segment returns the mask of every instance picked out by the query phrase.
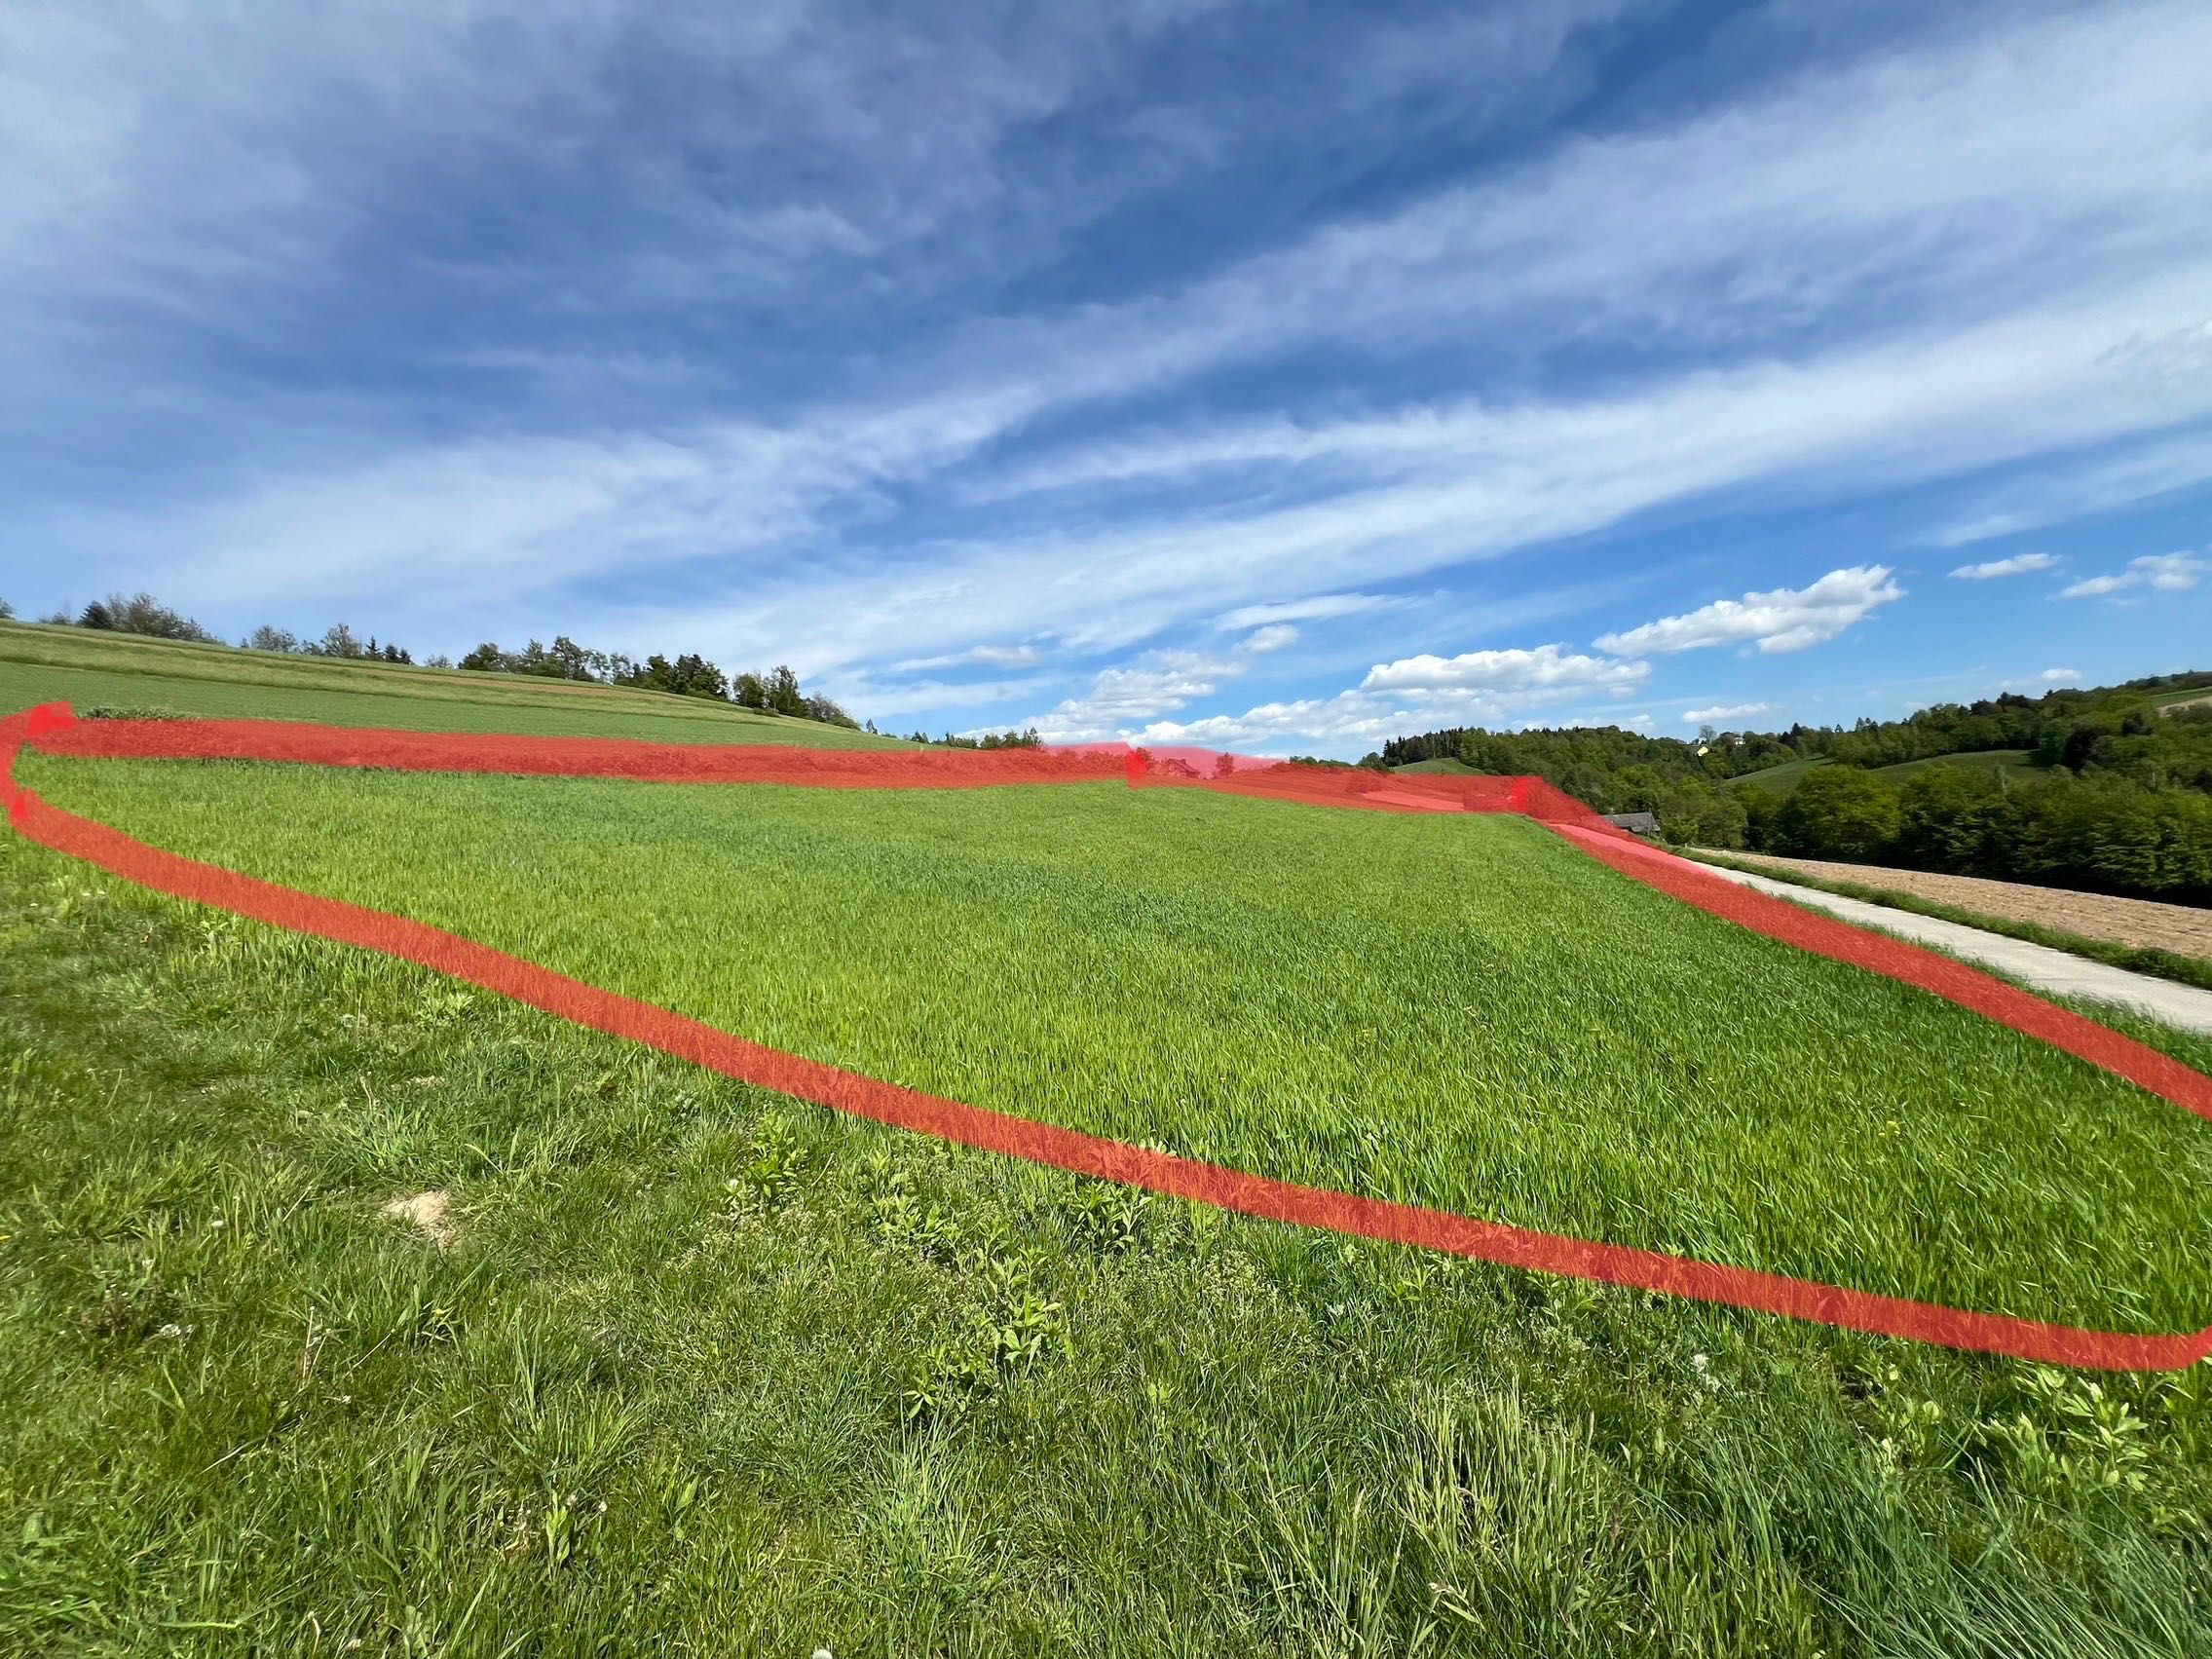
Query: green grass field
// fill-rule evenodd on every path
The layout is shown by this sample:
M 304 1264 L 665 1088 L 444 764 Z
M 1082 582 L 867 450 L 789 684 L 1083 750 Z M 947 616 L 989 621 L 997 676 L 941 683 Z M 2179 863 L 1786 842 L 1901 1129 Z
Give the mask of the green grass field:
M 1929 768 L 1958 766 L 1987 771 L 2015 781 L 2041 774 L 2041 770 L 2028 765 L 2032 750 L 1994 750 L 1931 757 L 1871 770 L 1873 773 L 1899 785 Z M 1813 769 L 1831 764 L 1826 757 L 1811 757 L 1743 774 L 1729 782 L 1753 784 L 1780 796 L 1789 795 Z
M 2193 1266 L 2212 1247 L 2212 1133 L 2169 1104 L 1963 1010 L 1692 912 L 1601 867 L 1526 820 L 1395 817 L 1116 785 L 919 794 L 415 775 L 261 766 L 31 760 L 21 775 L 50 799 L 186 854 L 431 923 L 772 1045 L 938 1094 L 1294 1181 L 1937 1301 L 2081 1323 L 2193 1329 L 2212 1317 Z M 1755 1041 L 1716 1011 L 1747 1007 L 1786 1040 Z M 1449 886 L 1409 910 L 1404 897 L 1445 870 Z
M 945 1146 L 772 1097 L 390 961 L 156 898 L 9 836 L 0 867 L 0 1650 L 34 1652 L 1597 1654 L 2177 1655 L 2212 1646 L 2212 1366 L 2168 1378 L 2068 1376 L 1244 1220 Z M 1946 1004 L 1733 929 L 1624 881 L 1518 820 L 1392 817 L 1116 786 L 911 796 L 24 759 L 26 782 L 168 847 L 440 923 L 759 1038 L 960 1098 L 1329 1185 L 2003 1309 L 2171 1330 L 2205 1321 L 2205 1124 Z M 379 1209 L 424 1190 L 451 1200 L 444 1248 Z M 2201 1068 L 2212 1045 L 2135 1028 Z M 247 688 L 275 715 L 291 690 Z
M 1745 773 L 1729 780 L 1731 784 L 1748 783 L 1781 796 L 1791 794 L 1807 773 L 1817 767 L 1829 764 L 1826 756 L 1792 761 Z
M 648 691 L 498 674 L 239 651 L 220 646 L 141 638 L 71 627 L 0 622 L 0 709 L 12 710 L 42 701 L 65 700 L 80 708 L 160 709 L 199 716 L 281 718 L 335 725 L 434 731 L 644 738 L 668 742 L 777 742 L 828 747 L 908 747 L 899 741 L 824 724 L 740 710 L 728 704 Z
M 1922 772 L 1938 767 L 1956 767 L 1989 772 L 2007 781 L 2017 781 L 2043 774 L 2044 769 L 2029 765 L 2034 749 L 1966 752 L 1926 758 L 1874 769 L 1875 774 L 1900 784 Z
M 1416 774 L 1436 774 L 1465 776 L 1478 775 L 1473 768 L 1454 758 L 1445 757 L 1412 763 L 1392 769 L 1396 772 Z
M 2212 692 L 2201 686 L 2185 688 L 2153 695 L 2148 700 L 2155 706 L 2166 709 L 2212 701 Z

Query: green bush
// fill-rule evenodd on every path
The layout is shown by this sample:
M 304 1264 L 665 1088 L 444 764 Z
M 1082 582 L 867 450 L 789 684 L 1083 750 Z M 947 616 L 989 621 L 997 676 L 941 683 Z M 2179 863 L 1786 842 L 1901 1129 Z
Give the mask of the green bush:
M 1874 773 L 1849 767 L 1827 767 L 1809 773 L 1782 808 L 1777 823 L 1786 850 L 1797 856 L 1877 863 L 1894 848 L 1902 823 L 1900 791 Z

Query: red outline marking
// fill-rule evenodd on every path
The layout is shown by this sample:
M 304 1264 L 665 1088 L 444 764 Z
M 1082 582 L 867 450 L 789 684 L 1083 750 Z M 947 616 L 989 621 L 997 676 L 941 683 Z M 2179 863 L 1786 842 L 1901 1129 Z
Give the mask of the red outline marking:
M 75 723 L 65 704 L 48 704 L 0 720 L 0 771 L 11 823 L 29 839 L 151 889 L 425 965 L 549 1013 L 768 1089 L 895 1127 L 1251 1216 L 1890 1337 L 2061 1366 L 2109 1370 L 2176 1371 L 2212 1355 L 2212 1327 L 2188 1335 L 2110 1333 L 1934 1304 L 1270 1180 L 921 1093 L 750 1042 L 675 1012 L 593 987 L 478 943 L 401 917 L 281 886 L 153 848 L 111 827 L 56 809 L 13 781 L 14 757 L 27 740 L 54 754 L 200 755 L 211 752 L 353 765 L 484 771 L 529 748 L 541 764 L 526 770 L 569 775 L 655 776 L 670 746 L 378 733 L 251 722 Z M 1310 792 L 1268 774 L 1207 776 L 1114 759 L 1134 783 L 1179 782 L 1392 810 L 1432 811 L 1425 796 L 1451 795 L 1470 810 L 1519 811 L 1550 819 L 1573 844 L 1634 879 L 1755 930 L 1926 989 L 2073 1052 L 2198 1113 L 2212 1116 L 2212 1081 L 2127 1038 L 1942 957 L 1749 893 L 1647 847 L 1594 831 L 1586 811 L 1534 779 L 1423 779 L 1420 807 L 1359 800 L 1360 783 L 1330 773 Z M 858 773 L 881 773 L 881 759 L 924 759 L 923 788 L 1015 781 L 1001 752 L 986 756 L 866 756 Z M 752 775 L 762 754 L 731 764 L 731 750 L 688 751 L 682 777 Z M 1055 774 L 1050 751 L 1029 760 L 1030 781 L 1098 776 L 1110 751 L 1093 751 Z M 809 767 L 798 781 L 866 787 L 841 759 Z M 654 751 L 645 770 L 584 772 L 586 765 L 638 762 Z

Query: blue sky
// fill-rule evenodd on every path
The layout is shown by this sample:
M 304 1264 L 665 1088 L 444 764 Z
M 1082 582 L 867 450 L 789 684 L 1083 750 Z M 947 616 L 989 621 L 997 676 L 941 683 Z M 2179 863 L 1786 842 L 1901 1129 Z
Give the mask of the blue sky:
M 731 668 L 782 661 L 885 728 L 1000 728 L 1355 756 L 1392 734 L 1452 724 L 1622 722 L 1660 732 L 1892 715 L 1931 700 L 2212 663 L 2212 10 L 2205 6 L 1588 1 L 1397 9 L 1147 0 L 1027 9 L 461 0 L 82 7 L 0 0 L 0 591 L 23 616 L 144 586 L 234 638 L 264 622 L 313 634 L 335 620 L 429 653 L 565 632 L 604 649 L 700 651 Z

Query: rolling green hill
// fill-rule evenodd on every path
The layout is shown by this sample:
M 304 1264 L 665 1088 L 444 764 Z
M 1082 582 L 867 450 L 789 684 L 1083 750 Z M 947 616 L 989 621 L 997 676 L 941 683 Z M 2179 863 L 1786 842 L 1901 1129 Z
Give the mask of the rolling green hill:
M 2035 751 L 2024 749 L 1968 752 L 1926 758 L 1869 770 L 1877 775 L 1897 783 L 1931 768 L 1958 766 L 1988 772 L 2015 779 L 2037 775 L 2042 770 L 2029 765 Z M 1814 768 L 1833 764 L 1821 756 L 1771 767 L 1731 779 L 1732 783 L 1750 784 L 1785 799 Z
M 1876 774 L 1896 781 L 1901 781 L 1921 772 L 1937 767 L 1963 767 L 1988 772 L 2011 781 L 2031 777 L 2047 771 L 2030 764 L 2036 751 L 2027 748 L 1964 752 L 1904 762 L 1873 770 Z
M 1784 798 L 1793 791 L 1799 781 L 1814 768 L 1830 764 L 1826 757 L 1813 757 L 1786 762 L 1737 776 L 1728 781 L 1738 784 L 1750 784 Z
M 0 622 L 0 709 L 62 699 L 77 706 L 148 707 L 210 717 L 256 717 L 414 730 L 631 737 L 672 742 L 779 742 L 831 747 L 907 746 L 849 729 L 735 708 L 728 703 L 645 690 L 523 676 L 248 651 L 74 627 Z
M 1438 758 L 1408 764 L 1391 770 L 1411 773 L 1423 773 L 1456 775 L 1475 775 L 1474 770 L 1457 759 L 1449 758 Z

